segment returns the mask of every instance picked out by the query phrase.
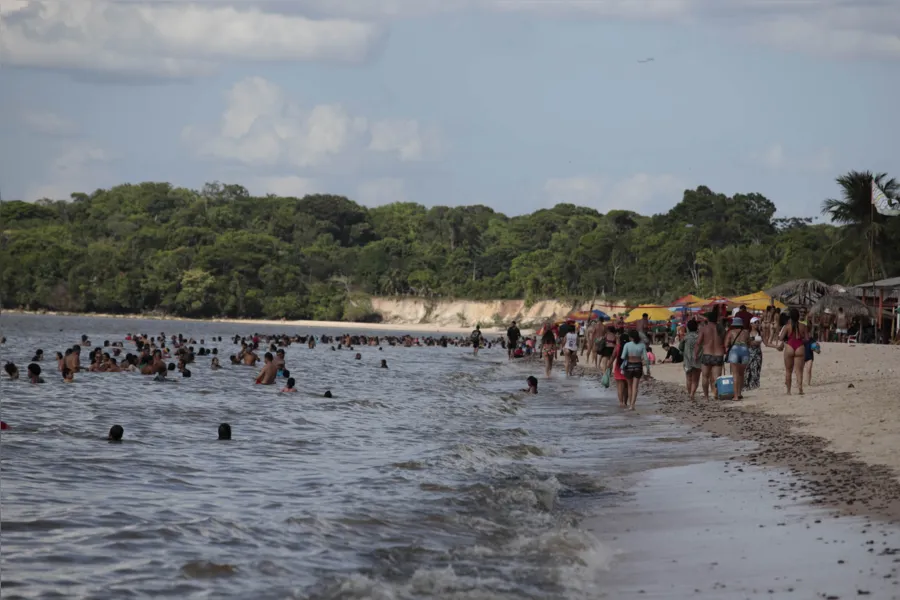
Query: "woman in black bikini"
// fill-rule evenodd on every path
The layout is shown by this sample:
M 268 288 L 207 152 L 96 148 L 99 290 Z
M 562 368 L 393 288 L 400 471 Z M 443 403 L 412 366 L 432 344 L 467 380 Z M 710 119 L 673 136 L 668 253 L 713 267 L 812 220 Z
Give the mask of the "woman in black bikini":
M 601 373 L 605 373 L 611 366 L 610 364 L 614 349 L 617 343 L 617 330 L 615 326 L 609 325 L 606 329 L 605 336 L 599 339 L 600 345 L 598 349 L 598 354 L 600 358 L 599 369 Z

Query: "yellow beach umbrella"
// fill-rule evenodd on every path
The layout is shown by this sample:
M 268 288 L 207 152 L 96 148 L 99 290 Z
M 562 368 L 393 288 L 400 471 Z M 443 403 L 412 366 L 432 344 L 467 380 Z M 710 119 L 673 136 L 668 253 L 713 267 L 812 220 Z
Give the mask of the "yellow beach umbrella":
M 786 305 L 778 300 L 774 300 L 767 294 L 763 290 L 755 293 L 733 298 L 732 299 L 737 305 L 744 305 L 750 310 L 762 311 L 771 305 L 777 308 L 785 309 Z
M 641 305 L 631 310 L 625 320 L 626 323 L 633 323 L 641 320 L 644 313 L 647 313 L 649 321 L 666 321 L 675 314 L 666 307 L 655 305 Z
M 697 296 L 692 294 L 687 295 L 682 297 L 675 300 L 670 306 L 678 306 L 687 305 L 705 300 Z

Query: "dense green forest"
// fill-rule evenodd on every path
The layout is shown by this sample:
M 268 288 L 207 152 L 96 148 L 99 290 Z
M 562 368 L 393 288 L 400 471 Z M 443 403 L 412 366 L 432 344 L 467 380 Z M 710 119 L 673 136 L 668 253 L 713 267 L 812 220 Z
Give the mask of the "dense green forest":
M 837 180 L 835 199 L 808 208 L 811 215 L 822 212 L 831 224 L 815 224 L 813 219 L 777 219 L 774 203 L 759 194 L 720 195 L 703 186 L 685 192 L 669 212 L 646 217 L 626 210 L 601 214 L 590 208 L 563 204 L 525 216 L 508 217 L 485 206 L 433 207 L 404 202 L 368 209 L 342 196 L 316 195 L 301 198 L 253 197 L 242 186 L 210 183 L 198 191 L 157 183 L 127 184 L 89 194 L 76 193 L 67 201 L 4 202 L 0 211 L 0 256 L 3 307 L 113 313 L 159 313 L 197 317 L 211 316 L 358 320 L 372 317 L 367 295 L 413 295 L 423 297 L 560 299 L 623 298 L 634 301 L 665 302 L 688 292 L 701 295 L 747 293 L 790 279 L 810 277 L 832 282 L 855 283 L 876 276 L 900 274 L 900 218 L 871 214 L 870 173 L 851 173 Z M 896 199 L 897 183 L 876 175 L 884 191 Z

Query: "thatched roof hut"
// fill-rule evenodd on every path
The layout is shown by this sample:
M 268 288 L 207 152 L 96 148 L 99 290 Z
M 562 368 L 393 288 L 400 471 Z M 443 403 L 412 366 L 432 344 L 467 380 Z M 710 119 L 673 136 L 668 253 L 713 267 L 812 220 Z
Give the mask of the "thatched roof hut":
M 770 296 L 778 299 L 790 305 L 809 305 L 814 303 L 824 296 L 833 292 L 832 286 L 818 280 L 812 279 L 799 279 L 786 282 L 765 291 Z
M 831 294 L 822 296 L 809 310 L 809 314 L 816 315 L 823 313 L 827 310 L 833 314 L 837 314 L 839 308 L 843 309 L 844 314 L 851 318 L 858 317 L 872 318 L 875 314 L 868 306 L 851 294 L 845 293 Z

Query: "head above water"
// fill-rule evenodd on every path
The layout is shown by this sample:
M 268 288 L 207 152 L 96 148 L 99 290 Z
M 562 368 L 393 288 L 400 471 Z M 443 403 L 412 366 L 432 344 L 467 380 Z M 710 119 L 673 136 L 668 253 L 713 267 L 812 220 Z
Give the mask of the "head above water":
M 124 428 L 120 425 L 116 424 L 110 428 L 108 436 L 108 440 L 114 442 L 118 442 L 122 440 L 124 433 Z
M 287 379 L 287 384 L 286 384 L 289 389 L 293 389 L 295 387 L 296 383 L 295 379 L 291 377 Z
M 221 423 L 218 427 L 218 440 L 232 440 L 232 432 L 230 424 L 226 423 Z
M 538 382 L 537 378 L 533 376 L 529 376 L 526 380 L 526 382 L 529 388 L 534 390 L 537 391 L 538 386 Z
M 326 398 L 332 398 L 333 396 L 331 391 L 330 390 L 326 390 L 328 391 L 325 391 L 324 396 Z

